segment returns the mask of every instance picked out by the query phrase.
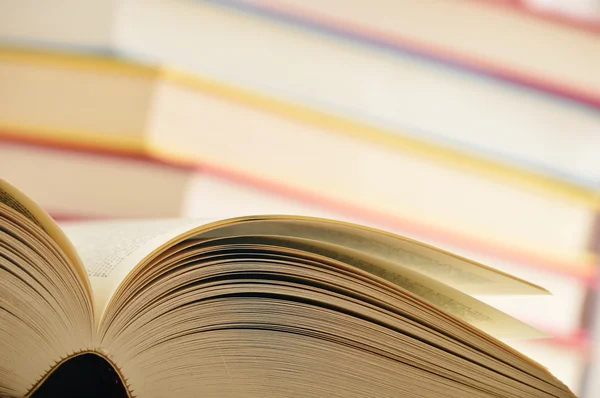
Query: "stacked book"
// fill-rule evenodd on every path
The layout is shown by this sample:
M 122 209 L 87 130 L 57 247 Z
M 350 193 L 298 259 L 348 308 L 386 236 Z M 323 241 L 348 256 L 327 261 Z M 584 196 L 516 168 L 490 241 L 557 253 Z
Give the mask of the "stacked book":
M 491 293 L 478 298 L 553 335 L 552 339 L 509 343 L 544 364 L 576 391 L 586 362 L 587 303 L 594 292 L 596 266 L 590 243 L 595 231 L 599 201 L 600 89 L 595 71 L 600 67 L 600 40 L 591 27 L 581 28 L 533 18 L 490 4 L 463 0 L 395 2 L 393 9 L 359 2 L 344 7 L 332 0 L 323 6 L 314 1 L 251 1 L 79 2 L 62 0 L 51 5 L 28 1 L 0 2 L 0 168 L 2 176 L 22 188 L 53 215 L 65 218 L 218 217 L 265 213 L 301 214 L 354 221 L 407 235 L 544 286 L 554 294 L 524 298 Z

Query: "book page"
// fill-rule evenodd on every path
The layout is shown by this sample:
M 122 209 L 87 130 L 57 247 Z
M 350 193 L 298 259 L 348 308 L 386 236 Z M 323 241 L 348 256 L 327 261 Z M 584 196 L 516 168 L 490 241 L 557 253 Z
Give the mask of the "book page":
M 378 276 L 410 292 L 450 314 L 499 339 L 534 339 L 548 336 L 544 333 L 517 319 L 460 291 L 413 270 L 366 254 L 353 249 L 316 241 L 300 240 L 292 238 L 284 238 L 289 239 L 292 247 L 304 249 L 309 241 L 307 249 L 312 249 L 313 252 L 345 262 L 371 274 Z
M 46 232 L 56 243 L 65 254 L 73 267 L 74 267 L 88 294 L 91 297 L 90 281 L 79 257 L 75 249 L 72 244 L 56 222 L 36 203 L 24 193 L 4 180 L 0 179 L 0 202 L 22 214 Z
M 118 287 L 131 271 L 145 259 L 154 253 L 159 252 L 174 239 L 187 233 L 200 225 L 207 224 L 215 220 L 197 219 L 164 219 L 160 220 L 113 220 L 86 222 L 67 222 L 61 223 L 61 227 L 75 247 L 83 263 L 90 280 L 95 301 L 96 325 L 98 323 L 110 299 Z
M 300 238 L 288 236 L 252 235 L 242 235 L 215 242 L 220 245 L 239 244 L 254 246 L 259 249 L 266 246 L 277 246 L 294 249 L 306 253 L 307 259 L 315 254 L 341 262 L 381 278 L 411 293 L 426 302 L 498 339 L 536 339 L 548 336 L 544 333 L 525 323 L 460 291 L 408 268 L 366 254 L 350 248 L 307 238 Z M 428 321 L 434 323 L 440 322 L 436 317 L 430 317 Z M 218 234 L 223 230 L 214 230 L 206 234 Z M 421 319 L 423 314 L 416 317 Z
M 413 289 L 433 292 L 451 290 L 453 301 L 458 291 L 470 292 L 527 292 L 544 290 L 528 283 L 415 242 L 338 222 L 293 216 L 257 216 L 235 218 L 221 221 L 205 219 L 126 220 L 62 223 L 63 229 L 79 253 L 91 281 L 95 302 L 98 323 L 114 292 L 134 268 L 175 242 L 194 237 L 203 239 L 207 238 L 246 235 L 274 235 L 303 238 L 334 245 L 341 251 L 345 248 L 356 253 L 360 252 L 387 265 L 394 274 L 411 274 L 415 285 Z M 469 296 L 470 305 L 461 307 L 466 311 L 470 308 L 484 314 L 492 308 Z M 519 329 L 507 318 L 512 318 L 498 311 L 496 319 L 506 316 L 504 333 L 510 334 L 512 329 Z M 503 322 L 496 322 L 496 336 Z M 465 294 L 460 298 L 463 303 L 469 297 Z M 486 310 L 477 310 L 486 306 Z
M 355 227 L 347 223 L 299 217 L 265 216 L 227 226 L 225 230 L 212 231 L 206 236 L 225 234 L 237 235 L 267 234 L 308 238 L 354 249 L 389 262 L 413 270 L 468 294 L 490 295 L 521 294 L 549 294 L 546 289 L 484 265 L 460 257 L 416 241 L 364 227 Z

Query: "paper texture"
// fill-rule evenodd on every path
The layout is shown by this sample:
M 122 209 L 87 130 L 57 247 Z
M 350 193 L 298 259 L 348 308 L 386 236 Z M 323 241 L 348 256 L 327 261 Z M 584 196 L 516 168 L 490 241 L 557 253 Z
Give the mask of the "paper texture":
M 497 338 L 508 339 L 529 339 L 547 337 L 544 333 L 513 317 L 490 306 L 466 294 L 406 267 L 373 257 L 348 247 L 343 247 L 320 241 L 309 239 L 301 239 L 289 237 L 265 237 L 265 243 L 274 242 L 282 246 L 317 254 L 340 261 L 382 278 L 402 288 L 454 316 Z M 256 242 L 256 237 L 250 240 Z
M 548 293 L 545 289 L 475 262 L 467 260 L 427 245 L 386 233 L 366 228 L 356 228 L 340 222 L 315 221 L 307 218 L 303 220 L 266 218 L 260 221 L 256 220 L 234 224 L 218 231 L 211 231 L 207 236 L 223 234 L 268 234 L 309 238 L 347 247 L 413 270 L 468 294 L 544 294 Z
M 97 322 L 99 320 L 108 302 L 119 285 L 135 267 L 145 258 L 154 252 L 160 251 L 166 243 L 178 236 L 198 226 L 214 220 L 197 220 L 166 219 L 162 220 L 126 220 L 83 222 L 68 222 L 60 224 L 64 231 L 75 247 L 89 276 L 95 301 Z
M 456 286 L 494 286 L 494 283 L 504 284 L 504 289 L 513 284 L 518 292 L 520 282 L 484 267 L 479 268 L 465 261 L 412 242 L 334 222 L 301 220 L 294 217 L 278 219 L 274 216 L 265 218 L 241 218 L 224 222 L 195 236 L 197 238 L 221 237 L 241 235 L 280 235 L 291 241 L 290 236 L 321 242 L 321 246 L 346 257 L 348 261 L 370 272 L 383 277 L 456 316 L 494 336 L 505 338 L 531 338 L 544 336 L 541 332 L 512 317 L 481 302 L 460 291 Z M 159 220 L 102 221 L 87 223 L 65 223 L 62 228 L 75 246 L 89 275 L 95 300 L 96 312 L 98 323 L 113 294 L 131 271 L 152 255 L 160 253 L 171 243 L 201 226 L 218 220 L 196 220 L 167 219 Z
M 87 292 L 91 297 L 91 289 L 89 280 L 79 257 L 73 246 L 56 222 L 35 202 L 22 192 L 4 180 L 0 178 L 0 201 L 10 207 L 19 212 L 45 231 L 63 251 L 76 271 Z

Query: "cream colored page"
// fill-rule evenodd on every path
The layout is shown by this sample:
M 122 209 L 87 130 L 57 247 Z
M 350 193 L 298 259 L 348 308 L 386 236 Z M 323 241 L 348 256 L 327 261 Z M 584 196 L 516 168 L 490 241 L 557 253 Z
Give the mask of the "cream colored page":
M 118 220 L 87 222 L 69 222 L 60 224 L 75 247 L 82 260 L 91 282 L 95 303 L 96 323 L 100 320 L 106 306 L 119 285 L 134 268 L 146 257 L 174 238 L 194 228 L 215 220 L 197 220 L 164 219 L 160 220 Z
M 90 282 L 80 259 L 72 244 L 56 222 L 36 203 L 24 193 L 6 181 L 0 178 L 0 202 L 1 202 L 22 214 L 44 230 L 56 243 L 65 254 L 75 269 L 89 295 L 91 294 Z
M 267 234 L 307 238 L 351 248 L 400 266 L 413 270 L 468 294 L 488 295 L 523 294 L 548 294 L 545 289 L 483 265 L 453 255 L 421 243 L 366 228 L 358 228 L 342 223 L 306 219 L 302 220 L 290 218 L 284 220 L 265 217 L 260 220 L 257 216 L 254 220 L 233 225 L 208 233 L 214 236 L 222 234 Z
M 282 246 L 334 259 L 380 277 L 412 293 L 427 302 L 498 339 L 531 339 L 547 337 L 544 333 L 517 319 L 482 302 L 462 292 L 408 268 L 365 254 L 349 248 L 320 241 L 302 238 L 274 236 L 265 235 L 261 238 L 252 237 L 248 243 Z M 244 243 L 243 236 L 238 243 Z M 212 235 L 212 231 L 202 235 Z M 216 235 L 223 231 L 215 230 Z
M 442 309 L 446 312 L 499 339 L 531 339 L 547 337 L 544 333 L 521 321 L 456 289 L 409 268 L 374 257 L 370 257 L 351 249 L 332 245 L 341 255 L 352 257 L 356 260 L 355 265 L 363 270 L 383 278 L 407 290 L 428 302 Z
M 341 247 L 322 238 L 328 236 L 325 231 L 336 232 L 335 228 L 324 229 L 322 225 L 312 230 L 308 228 L 303 229 L 304 233 L 292 230 L 300 225 L 294 222 L 290 224 L 291 232 L 279 227 L 288 223 L 256 222 L 248 222 L 238 219 L 238 223 L 228 224 L 195 236 L 200 237 L 217 236 L 221 237 L 241 234 L 297 236 L 312 240 L 314 244 L 354 259 L 365 270 L 376 274 L 384 272 L 382 276 L 463 320 L 488 333 L 501 338 L 534 338 L 544 336 L 539 331 L 453 288 L 400 264 L 379 258 L 368 253 L 360 253 L 361 247 Z M 134 268 L 155 251 L 174 239 L 188 233 L 202 225 L 206 225 L 218 220 L 204 219 L 165 219 L 163 220 L 123 220 L 77 223 L 62 223 L 63 229 L 74 245 L 83 261 L 92 283 L 98 322 L 111 297 L 121 283 Z M 378 271 L 373 264 L 377 265 Z

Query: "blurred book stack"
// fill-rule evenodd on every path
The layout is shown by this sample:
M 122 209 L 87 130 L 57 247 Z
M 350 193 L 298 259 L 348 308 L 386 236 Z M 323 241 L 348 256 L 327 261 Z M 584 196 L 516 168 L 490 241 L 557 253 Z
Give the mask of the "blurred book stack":
M 315 0 L 229 1 L 173 0 L 158 2 L 135 0 L 89 1 L 62 0 L 48 3 L 3 0 L 0 9 L 0 174 L 28 193 L 54 215 L 64 218 L 209 216 L 220 217 L 256 213 L 304 214 L 355 221 L 414 237 L 547 287 L 554 295 L 524 300 L 499 296 L 478 297 L 554 336 L 546 340 L 509 342 L 548 367 L 577 392 L 587 361 L 589 305 L 596 283 L 596 256 L 591 248 L 600 200 L 600 28 L 588 23 L 559 22 L 490 1 L 456 0 L 319 2 Z

